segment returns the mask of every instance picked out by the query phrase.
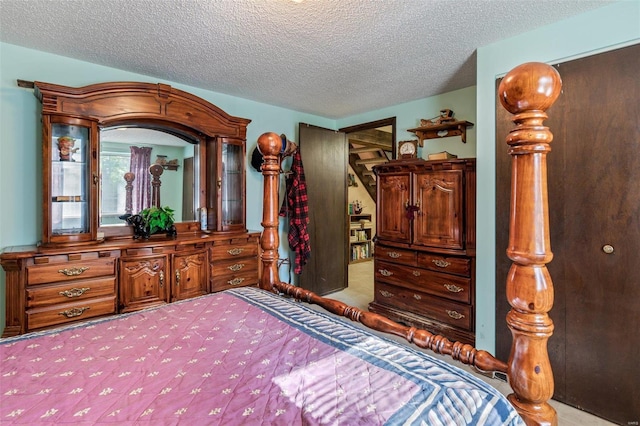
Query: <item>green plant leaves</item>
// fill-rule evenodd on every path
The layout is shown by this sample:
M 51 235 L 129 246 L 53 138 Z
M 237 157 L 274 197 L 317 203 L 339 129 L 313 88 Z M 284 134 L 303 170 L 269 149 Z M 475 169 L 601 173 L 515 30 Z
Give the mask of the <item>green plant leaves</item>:
M 174 210 L 167 206 L 163 207 L 151 207 L 143 210 L 139 213 L 143 218 L 145 225 L 149 232 L 150 235 L 161 231 L 164 231 L 171 227 L 174 223 Z

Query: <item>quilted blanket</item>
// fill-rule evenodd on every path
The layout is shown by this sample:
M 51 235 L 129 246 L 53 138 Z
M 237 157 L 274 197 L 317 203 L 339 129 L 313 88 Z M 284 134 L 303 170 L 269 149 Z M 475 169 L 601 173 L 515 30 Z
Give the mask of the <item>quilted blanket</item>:
M 143 311 L 58 329 L 0 340 L 0 424 L 52 424 L 255 425 L 376 425 L 380 424 L 437 425 L 522 425 L 522 421 L 507 400 L 494 389 L 466 372 L 411 348 L 377 336 L 354 325 L 258 289 L 244 287 Z

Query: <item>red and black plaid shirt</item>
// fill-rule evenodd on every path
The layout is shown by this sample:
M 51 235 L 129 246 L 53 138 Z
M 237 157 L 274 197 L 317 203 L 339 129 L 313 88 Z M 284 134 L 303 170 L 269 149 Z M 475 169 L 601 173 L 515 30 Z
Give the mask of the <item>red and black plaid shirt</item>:
M 309 218 L 308 202 L 305 176 L 299 149 L 293 155 L 291 169 L 291 173 L 286 180 L 286 196 L 281 207 L 280 216 L 287 216 L 288 212 L 289 222 L 289 228 L 288 239 L 290 247 L 295 253 L 295 266 L 294 271 L 297 275 L 302 273 L 302 267 L 306 264 L 311 252 L 309 235 L 307 229 Z

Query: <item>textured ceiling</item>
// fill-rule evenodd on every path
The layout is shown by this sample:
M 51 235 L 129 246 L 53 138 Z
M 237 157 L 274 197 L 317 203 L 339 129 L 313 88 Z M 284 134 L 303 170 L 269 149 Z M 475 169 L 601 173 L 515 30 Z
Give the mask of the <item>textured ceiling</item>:
M 475 85 L 477 48 L 608 4 L 610 0 L 248 0 L 0 0 L 0 41 L 218 92 L 331 118 L 340 118 Z

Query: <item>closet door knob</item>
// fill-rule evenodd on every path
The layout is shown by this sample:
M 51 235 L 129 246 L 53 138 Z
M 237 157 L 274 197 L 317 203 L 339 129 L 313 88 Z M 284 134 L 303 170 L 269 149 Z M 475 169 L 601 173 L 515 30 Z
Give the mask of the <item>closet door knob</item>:
M 607 244 L 602 247 L 603 252 L 607 254 L 612 254 L 614 251 L 614 247 L 611 245 Z

